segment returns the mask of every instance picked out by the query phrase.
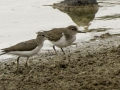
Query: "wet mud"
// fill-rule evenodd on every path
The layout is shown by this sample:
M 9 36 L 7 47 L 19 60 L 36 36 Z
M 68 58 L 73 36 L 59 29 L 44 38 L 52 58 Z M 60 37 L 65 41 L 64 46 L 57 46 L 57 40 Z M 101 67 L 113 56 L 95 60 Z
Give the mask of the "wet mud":
M 0 62 L 0 90 L 119 90 L 120 88 L 120 37 L 114 36 L 110 36 L 106 38 L 99 38 L 98 40 L 82 42 L 77 43 L 77 47 L 75 46 L 71 46 L 71 50 L 67 49 L 68 48 L 64 49 L 67 55 L 63 55 L 61 51 L 58 50 L 59 55 L 54 55 L 54 51 L 42 51 L 37 55 L 34 56 L 30 58 L 29 63 L 29 67 L 24 66 L 26 58 L 21 58 L 20 61 L 20 66 L 18 71 L 16 71 L 16 61 L 14 58 L 4 62 Z

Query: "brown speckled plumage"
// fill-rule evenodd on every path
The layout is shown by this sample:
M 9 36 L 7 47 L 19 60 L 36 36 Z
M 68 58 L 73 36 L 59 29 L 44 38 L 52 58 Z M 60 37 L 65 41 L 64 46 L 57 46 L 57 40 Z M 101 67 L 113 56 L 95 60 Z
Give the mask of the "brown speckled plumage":
M 72 29 L 76 30 L 76 33 L 78 31 L 77 27 L 72 25 L 69 26 L 65 28 L 55 28 L 49 31 L 45 31 L 45 34 L 46 32 L 49 37 L 48 40 L 56 42 L 55 41 L 61 40 L 60 39 L 63 35 L 64 34 L 67 40 L 72 38 L 72 37 L 69 33 L 68 35 L 68 31 Z
M 36 39 L 26 40 L 28 41 L 21 42 L 13 46 L 9 46 L 11 47 L 0 49 L 4 51 L 2 52 L 6 52 L 7 53 L 13 51 L 30 51 L 34 49 L 40 44 L 42 45 L 43 41 L 44 41 L 44 37 L 46 37 L 43 32 L 40 32 L 39 35 L 37 35 Z M 42 35 L 43 35 L 43 36 L 42 37 Z
M 37 46 L 37 40 L 35 39 L 31 39 L 33 40 L 24 41 L 26 42 L 21 42 L 13 46 L 7 48 L 1 49 L 4 50 L 5 52 L 16 51 L 29 51 L 35 49 Z
M 64 32 L 64 28 L 55 28 L 49 31 L 45 31 L 45 33 L 50 37 L 48 39 L 51 41 L 56 41 L 60 39 L 63 35 L 62 33 Z
M 85 33 L 80 31 L 79 31 L 77 27 L 73 25 L 69 25 L 71 26 L 68 26 L 64 28 L 55 28 L 51 30 L 48 31 L 44 31 L 48 37 L 47 38 L 52 44 L 53 42 L 53 48 L 56 54 L 57 54 L 55 47 L 56 46 L 60 48 L 61 48 L 62 51 L 65 55 L 65 53 L 63 49 L 62 48 L 64 47 L 68 47 L 66 46 L 72 45 L 72 44 L 76 39 L 76 34 L 79 33 Z
M 7 54 L 9 54 L 18 55 L 17 62 L 17 71 L 19 68 L 19 61 L 20 57 L 27 57 L 26 64 L 24 65 L 28 67 L 28 63 L 27 63 L 29 59 L 29 57 L 34 55 L 38 53 L 41 48 L 42 48 L 44 40 L 46 40 L 46 36 L 47 37 L 45 33 L 41 32 L 39 32 L 39 33 L 36 38 L 37 39 L 32 39 L 27 41 L 21 42 L 13 46 L 6 48 L 0 50 L 3 50 L 1 54 L 0 55 Z

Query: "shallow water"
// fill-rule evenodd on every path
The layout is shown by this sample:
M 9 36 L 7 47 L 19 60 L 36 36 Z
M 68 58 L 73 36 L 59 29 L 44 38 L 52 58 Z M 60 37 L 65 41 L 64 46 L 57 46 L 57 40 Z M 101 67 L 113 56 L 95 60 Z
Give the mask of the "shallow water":
M 97 35 L 98 36 L 105 33 L 115 34 L 119 35 L 120 33 L 120 24 L 119 26 L 120 20 L 120 0 L 98 0 L 99 7 L 97 11 L 88 13 L 89 12 L 83 12 L 85 13 L 79 12 L 75 12 L 73 13 L 61 11 L 57 9 L 55 9 L 49 6 L 42 6 L 45 5 L 50 5 L 58 2 L 62 0 L 19 0 L 21 1 L 12 0 L 6 1 L 8 0 L 0 0 L 0 49 L 6 47 L 13 45 L 19 42 L 28 40 L 36 37 L 36 33 L 37 31 L 41 31 L 50 30 L 51 28 L 64 27 L 65 27 L 69 25 L 77 25 L 81 31 L 82 30 L 87 31 L 87 33 L 85 34 L 77 34 L 77 38 L 76 42 L 88 41 L 89 40 L 93 38 Z M 44 46 L 43 49 L 52 49 L 52 45 L 50 42 L 46 41 Z M 12 57 L 11 55 L 4 55 L 0 57 L 0 60 Z

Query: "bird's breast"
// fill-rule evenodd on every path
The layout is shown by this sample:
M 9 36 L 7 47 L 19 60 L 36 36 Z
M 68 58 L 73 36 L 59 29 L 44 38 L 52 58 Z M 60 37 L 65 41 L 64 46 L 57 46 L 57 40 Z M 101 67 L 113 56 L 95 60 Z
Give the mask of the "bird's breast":
M 11 54 L 18 55 L 23 57 L 27 57 L 37 54 L 42 47 L 40 44 L 39 47 L 38 45 L 35 49 L 28 51 L 12 51 L 8 53 Z
M 62 47 L 66 47 L 70 45 L 76 40 L 76 36 L 74 36 L 70 39 L 68 41 L 64 35 L 63 35 L 59 40 L 55 42 L 54 41 L 50 41 L 56 46 L 62 48 Z

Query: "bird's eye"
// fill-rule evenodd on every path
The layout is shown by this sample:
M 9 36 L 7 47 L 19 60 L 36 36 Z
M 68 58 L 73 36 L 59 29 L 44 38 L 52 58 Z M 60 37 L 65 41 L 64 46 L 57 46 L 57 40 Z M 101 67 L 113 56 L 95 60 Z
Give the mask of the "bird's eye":
M 74 31 L 76 29 L 72 28 L 71 30 Z
M 46 35 L 40 35 L 44 37 Z

